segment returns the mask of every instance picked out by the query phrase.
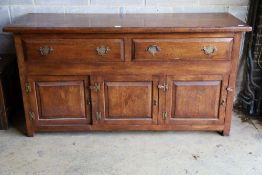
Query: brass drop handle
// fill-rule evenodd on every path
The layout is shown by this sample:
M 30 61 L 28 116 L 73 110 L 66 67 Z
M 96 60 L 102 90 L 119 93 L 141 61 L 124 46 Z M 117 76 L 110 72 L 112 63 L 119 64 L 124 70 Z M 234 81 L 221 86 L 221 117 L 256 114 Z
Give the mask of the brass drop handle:
M 214 46 L 204 46 L 201 50 L 205 53 L 203 54 L 209 55 L 209 56 L 215 53 L 218 49 Z
M 103 56 L 107 54 L 111 49 L 110 48 L 105 46 L 100 46 L 102 47 L 97 47 L 96 50 L 98 55 Z
M 52 47 L 46 46 L 42 46 L 44 47 L 40 47 L 39 50 L 39 51 L 42 56 L 46 56 L 52 53 L 54 50 Z
M 146 51 L 153 55 L 153 56 L 157 53 L 161 51 L 159 50 L 161 50 L 159 46 L 155 45 L 151 45 L 149 46 L 144 50 Z

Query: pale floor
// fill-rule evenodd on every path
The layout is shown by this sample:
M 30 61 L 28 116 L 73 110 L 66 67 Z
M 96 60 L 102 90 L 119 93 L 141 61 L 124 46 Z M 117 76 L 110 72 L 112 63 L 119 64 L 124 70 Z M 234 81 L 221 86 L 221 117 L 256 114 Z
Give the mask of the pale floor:
M 125 132 L 93 133 L 47 133 L 37 134 L 32 138 L 26 137 L 14 129 L 10 129 L 7 131 L 0 131 L 0 175 L 83 175 L 178 175 L 189 174 L 210 175 L 262 175 L 262 126 L 254 120 L 252 124 L 247 122 L 243 122 L 234 113 L 231 136 L 227 137 L 223 137 L 215 132 Z

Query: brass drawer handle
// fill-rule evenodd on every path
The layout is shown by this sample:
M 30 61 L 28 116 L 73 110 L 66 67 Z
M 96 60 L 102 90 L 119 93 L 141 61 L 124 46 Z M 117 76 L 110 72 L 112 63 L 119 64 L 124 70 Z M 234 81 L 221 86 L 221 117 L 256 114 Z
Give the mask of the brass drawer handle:
M 204 53 L 204 54 L 209 55 L 211 55 L 215 53 L 218 49 L 214 46 L 206 46 L 201 49 Z
M 161 50 L 159 46 L 155 45 L 151 45 L 149 46 L 144 50 L 146 51 L 153 55 L 153 56 L 157 53 L 161 51 L 159 50 Z
M 107 54 L 110 50 L 110 48 L 105 46 L 100 46 L 102 47 L 97 47 L 96 50 L 98 55 L 103 56 Z
M 45 47 L 40 47 L 39 49 L 40 53 L 42 56 L 46 56 L 52 53 L 54 50 L 53 48 L 48 46 L 43 46 Z

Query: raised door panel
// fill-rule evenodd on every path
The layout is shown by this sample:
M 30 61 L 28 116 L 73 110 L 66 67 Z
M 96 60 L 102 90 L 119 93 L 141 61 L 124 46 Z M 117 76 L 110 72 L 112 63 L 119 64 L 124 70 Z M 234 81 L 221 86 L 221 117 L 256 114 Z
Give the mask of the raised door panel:
M 218 112 L 218 106 L 220 94 L 220 81 L 186 81 L 188 82 L 180 81 L 175 81 L 173 82 L 174 90 L 173 101 L 175 102 L 175 106 L 173 110 L 174 117 L 179 118 L 195 118 L 199 117 L 208 118 L 217 118 Z
M 167 94 L 167 110 L 169 114 L 166 122 L 170 124 L 174 123 L 175 124 L 222 124 L 224 121 L 225 109 L 226 89 L 227 79 L 222 76 L 215 76 L 207 76 L 177 77 L 167 77 L 168 85 L 171 87 Z
M 151 108 L 152 98 L 152 82 L 105 82 L 105 98 L 106 102 L 105 105 L 106 113 L 108 114 L 108 118 L 133 118 L 131 117 L 138 118 L 150 118 L 152 114 Z
M 30 97 L 32 110 L 35 114 L 36 125 L 60 125 L 81 124 L 85 124 L 90 123 L 90 110 L 87 102 L 90 98 L 89 93 L 86 89 L 89 83 L 88 78 L 84 77 L 62 76 L 41 76 L 37 77 L 30 77 L 30 83 L 32 87 L 32 92 Z
M 102 86 L 99 92 L 92 91 L 92 93 L 97 94 L 98 100 L 93 107 L 95 107 L 93 115 L 94 115 L 94 123 L 101 124 L 125 124 L 129 125 L 138 124 L 136 125 L 145 124 L 157 124 L 158 107 L 157 109 L 158 101 L 158 90 L 157 88 L 158 78 L 154 78 L 151 76 L 100 76 L 95 80 Z

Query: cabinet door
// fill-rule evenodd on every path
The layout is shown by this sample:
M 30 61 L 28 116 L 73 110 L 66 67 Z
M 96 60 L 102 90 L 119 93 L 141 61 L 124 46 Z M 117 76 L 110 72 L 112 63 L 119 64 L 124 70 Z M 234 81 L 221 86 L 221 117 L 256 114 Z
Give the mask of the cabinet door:
M 88 91 L 86 87 L 89 87 L 89 81 L 87 77 L 76 76 L 33 76 L 29 78 L 29 82 L 31 86 L 30 101 L 31 108 L 34 113 L 35 117 L 35 126 L 48 125 L 63 125 L 86 124 L 90 123 L 90 111 L 89 106 L 90 96 Z
M 108 75 L 102 76 L 92 77 L 91 82 L 92 85 L 91 88 L 92 97 L 97 96 L 96 101 L 94 98 L 92 99 L 93 115 L 93 120 L 94 124 L 121 124 L 132 125 L 155 124 L 157 123 L 158 107 L 159 100 L 158 97 L 158 91 L 157 86 L 159 82 L 157 77 L 147 76 L 121 76 Z
M 167 83 L 170 88 L 167 92 L 166 101 L 167 112 L 167 116 L 166 120 L 162 119 L 162 123 L 173 124 L 223 124 L 225 115 L 226 97 L 227 93 L 226 88 L 228 83 L 228 79 L 222 76 L 210 75 L 205 76 L 201 75 L 202 76 L 167 76 Z

